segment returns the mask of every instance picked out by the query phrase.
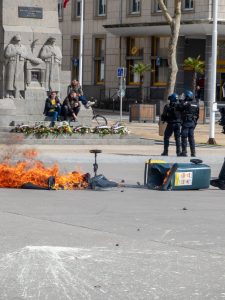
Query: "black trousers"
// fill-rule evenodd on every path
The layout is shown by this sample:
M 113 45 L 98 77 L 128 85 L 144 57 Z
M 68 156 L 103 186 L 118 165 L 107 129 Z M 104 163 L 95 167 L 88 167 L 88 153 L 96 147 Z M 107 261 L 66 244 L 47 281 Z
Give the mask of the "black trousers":
M 196 124 L 193 122 L 189 122 L 187 123 L 183 123 L 182 126 L 181 133 L 182 149 L 182 153 L 187 154 L 187 140 L 188 140 L 190 148 L 191 154 L 195 154 L 195 146 L 194 131 Z
M 168 152 L 169 142 L 169 140 L 173 133 L 174 133 L 174 136 L 176 144 L 176 153 L 178 154 L 180 153 L 181 143 L 180 139 L 181 133 L 180 134 L 181 124 L 179 123 L 168 123 L 164 133 L 164 151 L 167 152 Z
M 72 113 L 69 109 L 67 105 L 63 106 L 62 110 L 62 114 L 64 118 L 65 121 L 69 121 L 69 120 L 72 115 Z M 73 110 L 73 111 L 75 114 L 77 116 L 80 110 L 80 109 L 79 105 L 78 107 L 74 107 Z

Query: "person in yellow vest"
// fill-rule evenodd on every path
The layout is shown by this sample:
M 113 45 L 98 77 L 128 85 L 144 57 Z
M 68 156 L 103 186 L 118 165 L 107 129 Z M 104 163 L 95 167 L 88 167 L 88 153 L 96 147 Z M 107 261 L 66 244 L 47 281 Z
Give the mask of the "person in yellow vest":
M 58 97 L 57 98 L 57 93 L 54 91 L 53 90 L 50 94 L 50 96 L 46 99 L 44 113 L 47 116 L 52 117 L 50 126 L 53 127 L 55 126 L 55 122 L 58 120 L 61 113 L 61 103 Z

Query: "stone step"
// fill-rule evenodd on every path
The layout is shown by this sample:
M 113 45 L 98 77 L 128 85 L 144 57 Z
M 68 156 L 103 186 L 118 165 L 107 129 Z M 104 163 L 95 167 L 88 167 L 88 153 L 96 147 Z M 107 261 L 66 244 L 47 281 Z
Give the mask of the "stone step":
M 99 144 L 104 145 L 149 145 L 154 144 L 154 140 L 143 139 L 136 136 L 132 134 L 124 135 L 120 135 L 118 134 L 101 136 L 97 134 L 85 134 L 81 135 L 81 134 L 66 135 L 52 136 L 50 135 L 46 137 L 38 138 L 33 135 L 25 136 L 24 134 L 11 132 L 10 131 L 14 127 L 8 126 L 0 127 L 0 144 L 26 144 L 33 145 L 38 144 L 49 145 L 53 144 L 64 145 L 95 145 Z
M 75 138 L 67 138 L 63 139 L 55 138 L 31 139 L 27 138 L 22 140 L 18 140 L 6 138 L 0 138 L 0 144 L 9 144 L 30 145 L 153 145 L 155 141 L 151 140 L 138 138 L 129 139 L 123 138 L 97 138 L 95 139 L 86 137 L 86 139 Z

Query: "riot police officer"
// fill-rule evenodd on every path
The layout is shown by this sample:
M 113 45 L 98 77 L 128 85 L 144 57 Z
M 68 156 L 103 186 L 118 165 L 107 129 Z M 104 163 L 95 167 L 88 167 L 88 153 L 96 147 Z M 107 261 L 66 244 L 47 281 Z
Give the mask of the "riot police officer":
M 181 118 L 180 105 L 178 102 L 178 94 L 174 93 L 170 95 L 169 95 L 168 99 L 170 103 L 165 105 L 163 112 L 161 116 L 161 120 L 168 123 L 167 124 L 164 134 L 164 150 L 162 154 L 160 155 L 164 156 L 168 156 L 169 140 L 173 133 L 174 133 L 175 140 L 176 144 L 176 152 L 177 156 L 180 156 L 181 152 L 180 132 L 181 124 Z
M 184 94 L 185 98 L 182 104 L 181 111 L 183 112 L 181 113 L 182 123 L 181 135 L 182 149 L 181 156 L 187 156 L 187 139 L 188 139 L 192 158 L 196 156 L 195 146 L 194 133 L 194 132 L 199 116 L 199 108 L 197 102 L 193 100 L 193 94 L 191 91 L 187 90 Z

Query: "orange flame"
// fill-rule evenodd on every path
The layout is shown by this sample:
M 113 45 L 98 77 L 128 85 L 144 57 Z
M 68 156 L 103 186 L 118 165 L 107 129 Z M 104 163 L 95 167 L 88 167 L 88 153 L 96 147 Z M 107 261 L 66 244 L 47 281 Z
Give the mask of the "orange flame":
M 167 182 L 167 180 L 171 173 L 171 169 L 170 169 L 166 171 L 165 176 L 163 180 L 162 186 L 163 185 Z
M 55 189 L 65 189 L 67 190 L 82 189 L 86 188 L 88 185 L 85 174 L 78 172 L 70 172 L 64 175 L 60 173 L 59 168 L 56 164 L 51 167 L 46 167 L 41 161 L 33 160 L 37 155 L 37 151 L 33 149 L 24 151 L 23 154 L 27 159 L 24 161 L 20 161 L 15 164 L 11 163 L 7 160 L 4 159 L 2 163 L 0 163 L 0 188 L 21 188 L 24 184 L 29 183 L 36 185 L 41 187 L 48 188 L 48 181 L 49 177 L 54 176 L 55 178 Z

